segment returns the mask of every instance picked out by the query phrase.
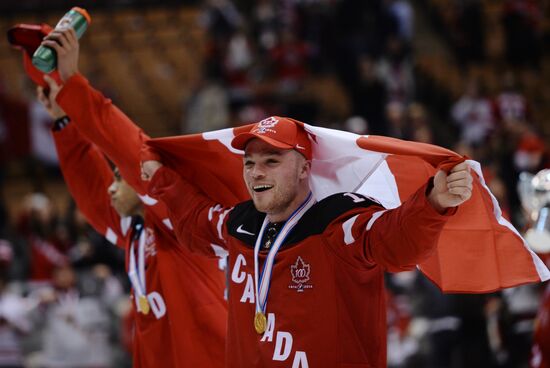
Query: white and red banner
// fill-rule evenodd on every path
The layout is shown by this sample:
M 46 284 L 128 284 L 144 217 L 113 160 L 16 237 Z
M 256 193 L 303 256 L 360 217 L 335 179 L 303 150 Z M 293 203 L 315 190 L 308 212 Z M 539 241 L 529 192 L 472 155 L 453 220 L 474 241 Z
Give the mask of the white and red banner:
M 482 293 L 532 282 L 538 282 L 550 279 L 550 272 L 536 254 L 532 252 L 515 228 L 503 217 L 498 203 L 485 184 L 479 163 L 467 159 L 475 179 L 472 198 L 460 206 L 457 212 L 447 223 L 441 235 L 436 252 L 427 262 L 419 265 L 419 269 L 445 292 L 459 292 Z M 313 155 L 311 185 L 313 194 L 318 201 L 337 192 L 356 192 L 372 197 L 388 208 L 397 207 L 430 178 L 439 167 L 446 170 L 465 159 L 454 152 L 437 146 L 377 136 L 364 136 L 303 124 L 312 142 Z M 206 195 L 226 206 L 232 206 L 241 201 L 249 199 L 242 177 L 242 152 L 232 148 L 230 142 L 235 135 L 250 130 L 253 124 L 207 133 L 149 140 L 148 144 L 160 155 L 163 162 L 202 189 Z

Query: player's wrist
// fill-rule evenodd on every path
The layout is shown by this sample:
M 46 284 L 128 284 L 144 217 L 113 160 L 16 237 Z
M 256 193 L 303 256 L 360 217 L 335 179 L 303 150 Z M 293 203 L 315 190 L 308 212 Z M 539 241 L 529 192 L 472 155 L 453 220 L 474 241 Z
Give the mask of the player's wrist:
M 65 115 L 55 118 L 52 129 L 54 131 L 60 131 L 66 127 L 70 122 L 71 120 L 69 116 Z
M 438 213 L 443 214 L 447 211 L 447 207 L 443 205 L 441 195 L 435 192 L 433 186 L 427 195 L 427 199 L 430 204 Z

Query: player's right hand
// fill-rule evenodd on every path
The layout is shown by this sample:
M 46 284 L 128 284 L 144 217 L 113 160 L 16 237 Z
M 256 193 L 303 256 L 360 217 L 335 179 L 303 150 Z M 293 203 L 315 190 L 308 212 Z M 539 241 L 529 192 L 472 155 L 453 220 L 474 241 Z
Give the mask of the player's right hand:
M 72 76 L 78 72 L 79 43 L 77 35 L 74 29 L 68 24 L 67 25 L 56 28 L 44 38 L 41 44 L 49 47 L 55 50 L 57 54 L 57 67 L 61 78 L 64 83 L 66 81 Z
M 440 170 L 436 174 L 434 178 L 434 186 L 428 196 L 428 200 L 433 207 L 440 213 L 444 213 L 446 209 L 457 206 L 471 198 L 473 187 L 473 178 L 470 172 L 470 168 L 467 162 L 462 162 L 451 169 L 448 174 Z

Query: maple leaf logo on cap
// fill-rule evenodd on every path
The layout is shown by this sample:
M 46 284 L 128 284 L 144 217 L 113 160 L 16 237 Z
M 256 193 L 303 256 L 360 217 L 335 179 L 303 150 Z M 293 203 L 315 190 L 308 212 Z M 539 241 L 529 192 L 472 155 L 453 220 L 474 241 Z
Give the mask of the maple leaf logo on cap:
M 258 133 L 265 133 L 269 130 L 275 127 L 279 121 L 277 118 L 273 117 L 269 117 L 261 121 L 257 124 L 256 131 Z

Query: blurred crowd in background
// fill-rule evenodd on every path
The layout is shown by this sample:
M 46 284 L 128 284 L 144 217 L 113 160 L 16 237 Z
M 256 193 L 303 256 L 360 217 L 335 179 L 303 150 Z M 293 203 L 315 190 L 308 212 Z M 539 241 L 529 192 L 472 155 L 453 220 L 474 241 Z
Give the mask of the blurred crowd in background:
M 109 96 L 145 130 L 153 135 L 184 134 L 212 130 L 258 121 L 270 115 L 288 116 L 313 124 L 365 134 L 383 135 L 445 146 L 482 163 L 486 181 L 506 215 L 521 233 L 531 226 L 533 221 L 522 208 L 517 190 L 519 174 L 550 168 L 550 55 L 547 46 L 550 39 L 550 1 L 538 0 L 366 0 L 214 0 L 177 5 L 160 1 L 152 8 L 146 1 L 83 2 L 100 22 L 81 39 L 87 67 L 82 69 L 93 85 Z M 88 225 L 63 188 L 53 141 L 50 135 L 51 122 L 20 69 L 0 71 L 0 367 L 129 367 L 130 311 L 123 252 L 107 242 Z M 388 363 L 390 367 L 529 367 L 535 319 L 544 285 L 526 286 L 488 295 L 444 295 L 425 278 L 415 271 L 388 275 Z M 136 71 L 135 79 L 146 78 L 142 73 L 155 73 L 152 78 L 167 82 L 158 99 L 150 93 L 146 103 L 153 105 L 172 98 L 176 113 L 141 114 L 124 100 L 124 89 L 92 59 L 97 48 L 122 48 L 127 59 L 105 59 L 113 64 L 133 66 L 140 54 L 131 48 L 151 48 L 160 64 Z M 195 73 L 179 78 L 179 61 L 162 59 L 172 44 L 154 40 L 154 29 L 173 28 L 176 35 L 196 33 L 200 42 L 189 42 Z M 34 1 L 32 6 L 0 16 L 3 33 L 14 23 L 36 23 L 59 18 L 74 3 L 52 1 L 44 21 L 35 9 L 49 5 Z M 89 46 L 86 38 L 100 31 L 124 42 Z M 3 41 L 0 62 L 20 63 L 20 55 Z M 150 42 L 134 44 L 121 33 L 143 34 Z M 175 15 L 179 13 L 191 14 L 192 22 L 183 28 Z M 169 90 L 169 80 L 188 81 L 180 84 L 182 94 Z M 17 72 L 24 86 L 16 89 L 9 83 Z M 110 15 L 125 12 L 116 26 L 109 23 Z M 28 192 L 17 189 L 24 182 Z

